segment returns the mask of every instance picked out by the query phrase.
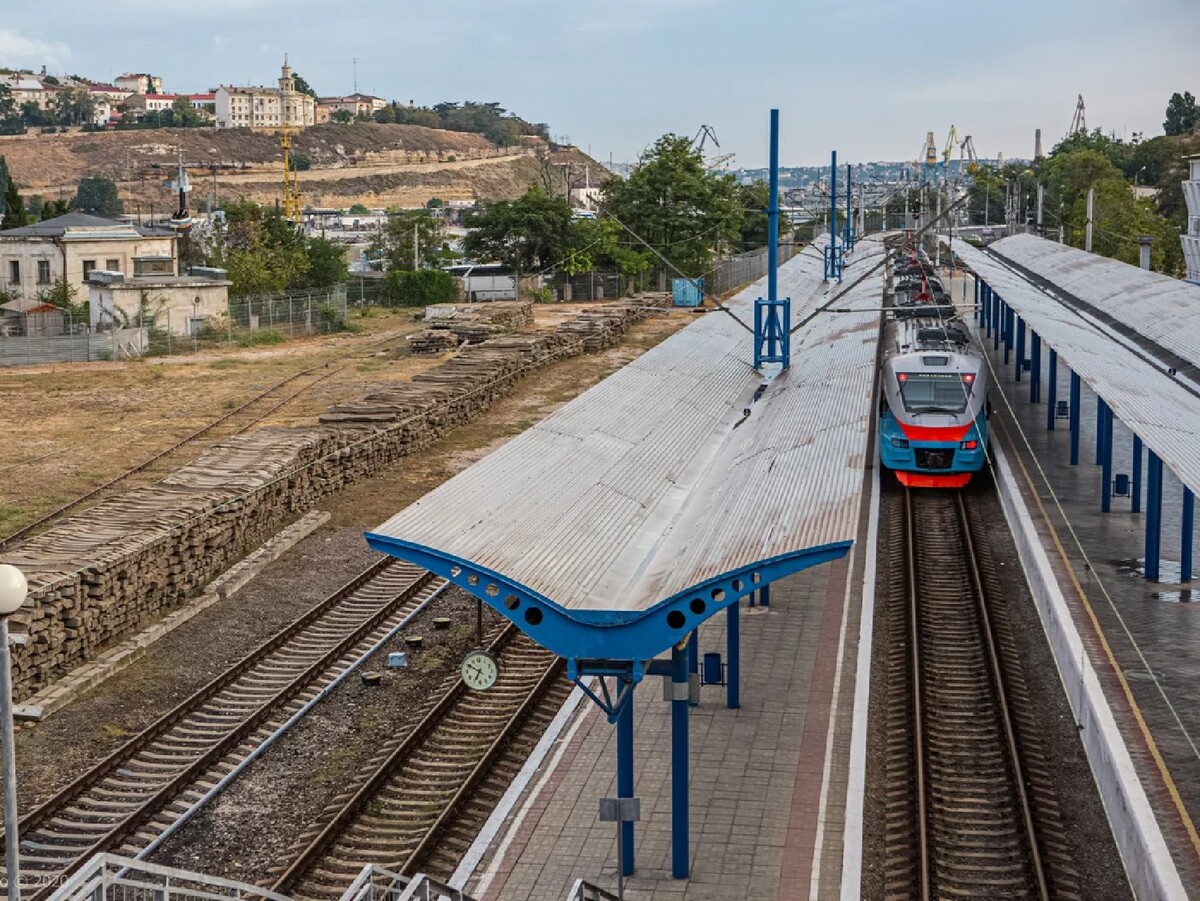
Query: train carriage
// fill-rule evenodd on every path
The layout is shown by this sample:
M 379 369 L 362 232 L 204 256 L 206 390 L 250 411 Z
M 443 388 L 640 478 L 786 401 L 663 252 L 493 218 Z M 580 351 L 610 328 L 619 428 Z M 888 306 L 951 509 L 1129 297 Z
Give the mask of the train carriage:
M 879 437 L 881 465 L 894 471 L 900 483 L 910 487 L 962 487 L 985 465 L 988 442 L 988 379 L 986 364 L 976 343 L 960 319 L 945 316 L 946 308 L 931 306 L 926 313 L 893 319 L 885 326 L 882 347 Z

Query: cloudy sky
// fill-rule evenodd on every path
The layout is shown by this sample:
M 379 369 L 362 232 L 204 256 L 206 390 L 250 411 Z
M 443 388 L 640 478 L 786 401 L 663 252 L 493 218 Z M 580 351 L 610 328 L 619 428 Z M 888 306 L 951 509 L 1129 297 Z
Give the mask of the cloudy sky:
M 0 65 L 41 67 L 106 80 L 130 69 L 162 75 L 167 90 L 198 91 L 220 84 L 272 83 L 284 53 L 320 94 L 349 93 L 356 65 L 358 89 L 389 98 L 429 105 L 444 99 L 495 101 L 605 159 L 630 160 L 667 130 L 692 135 L 706 122 L 742 166 L 765 165 L 767 110 L 781 108 L 783 162 L 796 165 L 822 163 L 834 146 L 845 160 L 914 159 L 930 129 L 941 145 L 951 124 L 972 137 L 980 156 L 1031 156 L 1034 128 L 1042 127 L 1048 148 L 1067 129 L 1079 92 L 1086 98 L 1088 125 L 1123 134 L 1160 134 L 1166 100 L 1174 90 L 1200 94 L 1200 0 L 923 0 L 491 0 L 356 0 L 344 3 L 310 0 L 162 0 L 125 8 L 86 0 L 48 0 L 34 4 L 5 0 L 0 25 Z

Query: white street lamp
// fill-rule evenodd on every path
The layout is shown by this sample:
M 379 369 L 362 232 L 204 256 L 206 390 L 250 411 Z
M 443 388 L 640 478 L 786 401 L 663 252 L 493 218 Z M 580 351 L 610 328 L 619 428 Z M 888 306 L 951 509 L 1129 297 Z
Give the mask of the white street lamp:
M 7 620 L 9 616 L 21 607 L 28 593 L 27 579 L 19 569 L 9 564 L 0 564 L 0 741 L 2 745 L 3 787 L 5 824 L 7 894 L 9 901 L 20 901 L 19 844 L 12 700 L 11 661 Z

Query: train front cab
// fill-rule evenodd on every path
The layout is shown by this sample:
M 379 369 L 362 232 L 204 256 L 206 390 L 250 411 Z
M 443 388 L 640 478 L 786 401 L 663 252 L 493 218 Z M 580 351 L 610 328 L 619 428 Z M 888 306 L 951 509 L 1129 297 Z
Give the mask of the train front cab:
M 884 468 L 892 470 L 902 485 L 918 488 L 963 488 L 972 476 L 984 467 L 988 442 L 988 425 L 986 414 L 982 411 L 968 423 L 941 426 L 908 424 L 899 422 L 882 395 L 880 401 L 879 438 L 880 460 Z

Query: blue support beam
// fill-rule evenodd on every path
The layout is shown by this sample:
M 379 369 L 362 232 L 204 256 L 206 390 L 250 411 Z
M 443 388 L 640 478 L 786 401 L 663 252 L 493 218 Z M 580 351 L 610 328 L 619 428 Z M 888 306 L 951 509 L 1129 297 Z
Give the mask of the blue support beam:
M 1161 459 L 1152 451 L 1148 451 L 1147 491 L 1146 506 L 1145 557 L 1144 566 L 1145 578 L 1150 581 L 1158 581 L 1160 574 L 1161 531 L 1162 485 L 1163 477 Z
M 1041 373 L 1041 338 L 1039 334 L 1031 329 L 1030 334 L 1030 358 L 1031 362 L 1030 375 L 1030 403 L 1040 403 Z
M 1051 347 L 1048 354 L 1047 394 L 1047 430 L 1054 430 L 1057 416 L 1057 351 Z
M 778 204 L 779 162 L 778 154 L 779 136 L 779 110 L 773 108 L 770 112 L 769 153 L 769 193 L 768 216 L 768 301 L 772 303 L 777 302 L 778 236 L 778 224 L 779 208 Z M 790 321 L 784 331 L 790 330 Z
M 1131 513 L 1141 513 L 1142 465 L 1143 449 L 1141 437 L 1134 433 L 1133 437 L 1131 501 Z
M 727 665 L 726 680 L 727 708 L 732 709 L 740 709 L 740 600 L 728 608 L 726 636 L 727 640 Z
M 1190 582 L 1193 574 L 1193 554 L 1192 550 L 1194 525 L 1194 493 L 1187 487 L 1183 485 L 1183 495 L 1181 519 L 1182 525 L 1181 533 L 1180 578 L 1181 582 Z
M 1112 468 L 1113 413 L 1106 403 L 1100 400 L 1097 425 L 1101 446 L 1100 451 L 1102 470 L 1101 512 L 1107 513 L 1111 511 Z
M 1072 370 L 1070 378 L 1069 422 L 1070 426 L 1070 465 L 1077 465 L 1079 460 L 1080 428 L 1081 381 L 1079 375 Z
M 672 648 L 673 686 L 671 722 L 671 759 L 672 763 L 671 782 L 672 832 L 672 877 L 678 879 L 686 879 L 689 875 L 689 798 L 688 793 L 689 737 L 688 675 L 686 653 L 676 645 Z
M 1015 382 L 1021 382 L 1024 368 L 1026 336 L 1026 323 L 1022 317 L 1016 316 L 1016 336 L 1015 345 L 1016 367 Z
M 973 284 L 973 319 L 982 326 L 984 319 L 984 311 L 982 307 L 980 284 L 978 277 L 976 277 L 972 280 Z
M 627 680 L 627 688 L 631 693 L 621 707 L 617 719 L 617 794 L 619 798 L 634 798 L 634 701 L 632 680 Z M 620 826 L 621 859 L 623 864 L 623 875 L 627 877 L 633 875 L 635 871 L 634 831 L 635 825 L 633 821 L 621 821 Z
M 759 605 L 762 607 L 770 607 L 770 583 L 766 584 L 763 584 L 759 591 Z
M 1003 325 L 1004 355 L 1003 360 L 1005 365 L 1009 365 L 1013 346 L 1015 313 L 1013 309 L 1004 303 L 1004 321 Z
M 699 628 L 692 632 L 687 645 L 687 654 L 688 670 L 689 676 L 697 676 L 699 672 Z M 689 694 L 689 706 L 698 706 L 698 700 L 692 700 Z
M 1101 465 L 1103 452 L 1103 430 L 1104 412 L 1106 408 L 1106 404 L 1098 394 L 1096 400 L 1096 424 L 1095 447 L 1095 465 Z
M 998 350 L 1000 346 L 1001 332 L 1001 324 L 1003 301 L 989 287 L 990 303 L 992 310 L 992 328 L 993 350 Z

